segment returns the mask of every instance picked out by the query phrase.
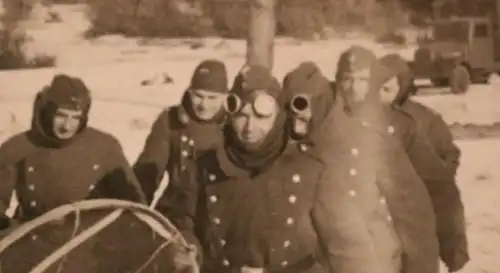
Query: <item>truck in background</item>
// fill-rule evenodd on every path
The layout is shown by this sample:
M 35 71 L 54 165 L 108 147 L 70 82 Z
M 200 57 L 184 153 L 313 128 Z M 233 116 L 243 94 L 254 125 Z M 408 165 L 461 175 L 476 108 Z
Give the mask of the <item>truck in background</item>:
M 428 79 L 437 87 L 450 86 L 452 93 L 462 93 L 467 92 L 471 83 L 487 83 L 491 74 L 495 72 L 500 72 L 500 0 L 480 0 L 476 1 L 464 0 L 439 0 L 433 4 L 433 19 L 428 22 L 428 31 L 423 41 L 419 45 L 414 54 L 414 59 L 410 64 L 416 79 Z

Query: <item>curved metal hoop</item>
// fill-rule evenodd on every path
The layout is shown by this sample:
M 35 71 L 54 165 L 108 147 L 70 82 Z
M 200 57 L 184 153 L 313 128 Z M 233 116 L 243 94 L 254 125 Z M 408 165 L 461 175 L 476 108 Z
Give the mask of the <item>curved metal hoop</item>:
M 128 201 L 112 199 L 95 199 L 82 201 L 58 207 L 37 218 L 22 225 L 0 240 L 0 254 L 16 242 L 38 227 L 55 220 L 60 219 L 72 213 L 76 212 L 113 209 L 114 210 L 85 230 L 81 232 L 63 245 L 36 266 L 30 273 L 39 273 L 43 272 L 53 264 L 63 257 L 70 251 L 117 220 L 126 210 L 131 211 L 140 220 L 145 223 L 160 236 L 167 240 L 162 247 L 164 247 L 171 242 L 176 241 L 187 247 L 187 243 L 180 233 L 169 220 L 159 213 L 144 205 Z

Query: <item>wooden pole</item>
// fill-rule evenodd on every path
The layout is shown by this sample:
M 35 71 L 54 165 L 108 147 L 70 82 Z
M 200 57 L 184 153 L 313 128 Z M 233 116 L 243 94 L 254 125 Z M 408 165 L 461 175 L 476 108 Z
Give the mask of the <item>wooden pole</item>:
M 267 67 L 272 70 L 273 66 L 274 50 L 274 42 L 276 27 L 275 9 L 277 0 L 247 0 L 249 3 L 250 14 L 249 19 L 249 24 L 247 42 L 247 64 L 252 65 L 261 65 Z

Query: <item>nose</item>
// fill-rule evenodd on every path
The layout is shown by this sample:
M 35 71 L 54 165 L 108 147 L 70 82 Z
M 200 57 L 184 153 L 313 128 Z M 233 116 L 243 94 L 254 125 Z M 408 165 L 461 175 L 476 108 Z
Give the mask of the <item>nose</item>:
M 248 117 L 246 120 L 244 127 L 245 132 L 249 132 L 251 130 L 253 122 L 253 118 L 252 117 Z
M 62 125 L 63 129 L 68 130 L 70 130 L 72 126 L 71 123 L 70 119 L 65 119 Z

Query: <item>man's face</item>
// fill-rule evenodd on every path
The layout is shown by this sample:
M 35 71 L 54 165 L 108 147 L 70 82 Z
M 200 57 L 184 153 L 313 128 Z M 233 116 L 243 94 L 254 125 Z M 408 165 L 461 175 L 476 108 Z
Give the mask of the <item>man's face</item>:
M 190 93 L 194 113 L 199 119 L 204 120 L 209 120 L 213 118 L 220 111 L 226 96 L 227 95 L 207 90 L 198 89 L 196 90 L 192 90 Z
M 379 91 L 380 97 L 381 102 L 385 104 L 392 104 L 396 98 L 399 92 L 399 86 L 398 82 L 397 77 L 393 77 L 383 85 L 382 86 Z
M 239 112 L 235 113 L 231 120 L 232 127 L 235 132 L 238 139 L 241 143 L 248 147 L 256 147 L 263 142 L 268 134 L 270 133 L 274 126 L 278 113 L 278 108 L 275 102 L 273 107 L 275 109 L 271 111 L 269 115 L 261 115 L 256 111 L 254 106 L 250 103 L 246 103 Z
M 53 129 L 54 135 L 58 138 L 62 140 L 66 140 L 71 138 L 76 135 L 80 126 L 82 119 L 84 113 L 80 110 L 75 110 L 60 108 L 56 112 L 53 121 Z
M 366 69 L 358 70 L 343 76 L 340 83 L 341 88 L 348 98 L 354 102 L 360 102 L 365 100 L 367 93 L 368 95 L 369 88 L 370 68 L 364 68 Z

